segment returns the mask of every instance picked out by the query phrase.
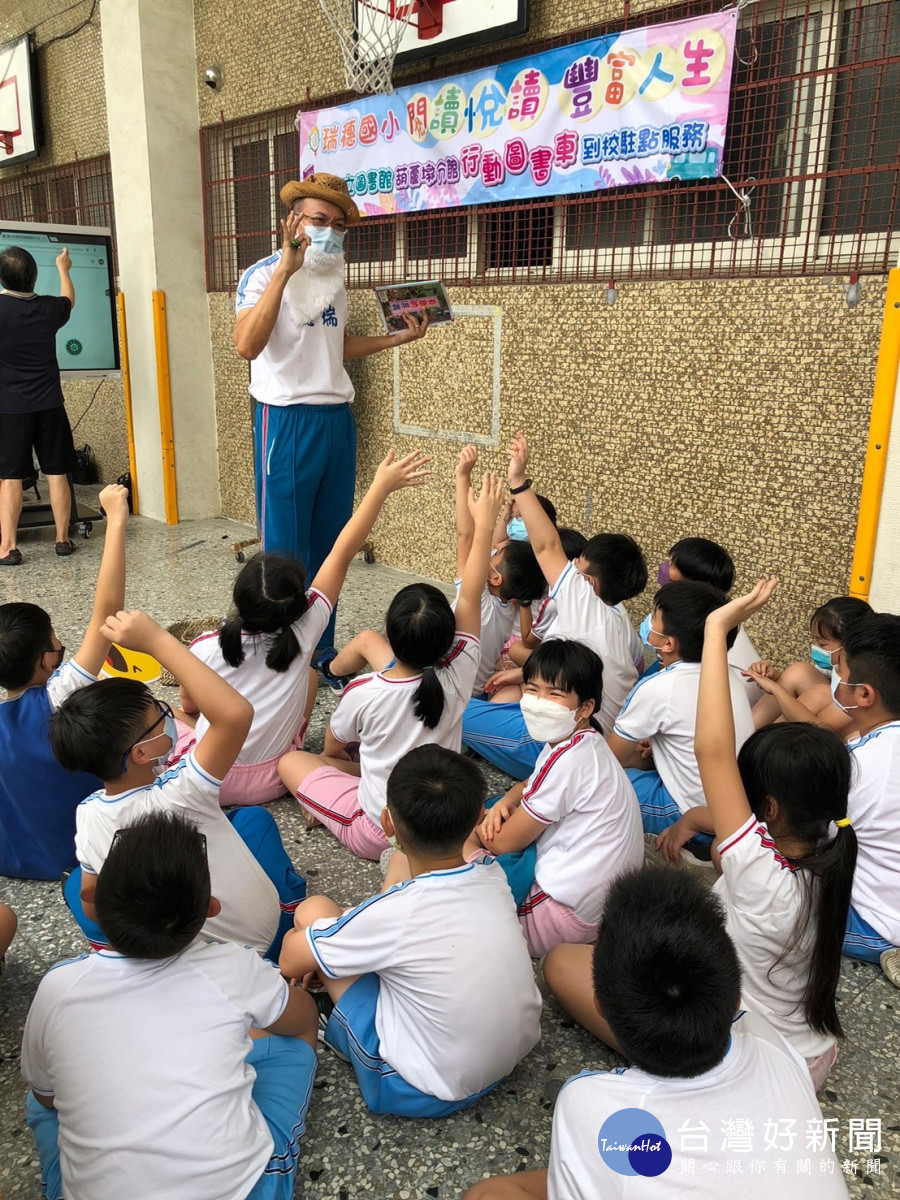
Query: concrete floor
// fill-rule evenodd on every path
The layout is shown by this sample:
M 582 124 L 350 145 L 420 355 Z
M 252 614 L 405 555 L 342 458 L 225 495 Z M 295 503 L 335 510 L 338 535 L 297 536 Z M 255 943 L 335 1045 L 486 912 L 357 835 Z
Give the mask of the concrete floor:
M 610 1068 L 622 1062 L 548 1001 L 544 1010 L 542 1042 L 505 1084 L 469 1111 L 442 1121 L 414 1122 L 374 1116 L 363 1106 L 350 1067 L 323 1050 L 295 1190 L 296 1197 L 346 1200 L 364 1194 L 388 1200 L 399 1198 L 456 1197 L 482 1176 L 547 1164 L 553 1102 L 564 1079 L 583 1068 Z M 820 1099 L 825 1117 L 838 1118 L 837 1154 L 844 1162 L 851 1196 L 900 1196 L 900 1111 L 897 1067 L 900 1027 L 897 1017 L 900 995 L 875 967 L 845 961 L 838 1007 L 848 1036 Z M 57 884 L 0 880 L 0 899 L 17 910 L 20 924 L 0 987 L 0 1197 L 39 1197 L 39 1168 L 24 1118 L 24 1086 L 19 1069 L 19 1047 L 27 1010 L 41 976 L 55 960 L 83 952 L 85 943 L 65 908 Z M 161 623 L 226 611 L 236 567 L 229 545 L 251 535 L 247 528 L 221 519 L 169 527 L 136 517 L 129 526 L 127 607 L 142 607 Z M 54 558 L 52 530 L 26 534 L 21 543 L 25 563 L 0 575 L 0 600 L 35 600 L 48 608 L 62 641 L 74 651 L 89 616 L 102 542 L 102 525 L 71 559 Z M 356 860 L 323 830 L 305 831 L 296 803 L 286 798 L 272 806 L 286 846 L 313 893 L 322 891 L 344 904 L 357 903 L 380 887 L 379 867 Z M 339 643 L 364 626 L 378 626 L 394 592 L 411 578 L 403 573 L 359 560 L 353 564 L 339 612 Z M 849 1155 L 849 1120 L 882 1120 L 880 1152 Z M 307 745 L 319 749 L 334 696 L 320 692 Z M 509 784 L 505 777 L 488 770 L 496 791 Z M 161 688 L 160 694 L 171 700 L 175 691 Z

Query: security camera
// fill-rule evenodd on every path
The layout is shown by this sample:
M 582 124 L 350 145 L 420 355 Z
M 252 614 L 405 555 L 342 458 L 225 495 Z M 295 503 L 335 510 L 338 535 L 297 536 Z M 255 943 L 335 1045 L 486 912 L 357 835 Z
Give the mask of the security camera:
M 224 73 L 221 65 L 217 64 L 205 68 L 203 79 L 205 85 L 212 91 L 218 91 L 222 89 L 224 85 Z

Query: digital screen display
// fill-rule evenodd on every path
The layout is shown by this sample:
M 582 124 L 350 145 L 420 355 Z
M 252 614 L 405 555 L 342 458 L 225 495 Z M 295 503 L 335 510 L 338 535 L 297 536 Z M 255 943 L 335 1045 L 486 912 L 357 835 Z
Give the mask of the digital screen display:
M 8 222 L 0 225 L 0 250 L 15 245 L 27 250 L 37 262 L 38 274 L 35 290 L 38 294 L 60 295 L 60 283 L 56 260 L 63 247 L 67 248 L 72 261 L 70 273 L 75 292 L 75 304 L 69 320 L 57 333 L 57 360 L 64 379 L 117 373 L 120 366 L 116 322 L 115 286 L 111 263 L 111 237 L 110 230 Z

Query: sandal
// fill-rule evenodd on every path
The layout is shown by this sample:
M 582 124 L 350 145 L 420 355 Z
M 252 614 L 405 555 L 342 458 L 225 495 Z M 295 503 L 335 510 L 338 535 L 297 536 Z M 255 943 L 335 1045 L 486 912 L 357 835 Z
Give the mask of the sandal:
M 76 545 L 70 540 L 55 543 L 55 548 L 56 555 L 62 557 L 69 556 L 76 551 Z
M 17 566 L 23 562 L 21 551 L 17 548 L 12 548 L 7 555 L 0 559 L 0 566 Z

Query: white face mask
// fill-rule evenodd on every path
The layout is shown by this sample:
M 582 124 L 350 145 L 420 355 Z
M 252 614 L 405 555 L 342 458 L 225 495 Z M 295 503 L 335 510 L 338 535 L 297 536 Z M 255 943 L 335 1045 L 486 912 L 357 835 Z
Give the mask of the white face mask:
M 836 668 L 832 668 L 831 681 L 831 693 L 835 706 L 846 713 L 853 709 L 857 709 L 860 705 L 843 705 L 837 698 L 837 688 L 842 685 L 849 688 L 859 687 L 865 685 L 859 684 L 843 683 Z
M 554 744 L 565 739 L 574 733 L 578 722 L 575 711 L 551 700 L 541 698 L 525 693 L 521 699 L 521 713 L 530 736 L 537 742 Z

